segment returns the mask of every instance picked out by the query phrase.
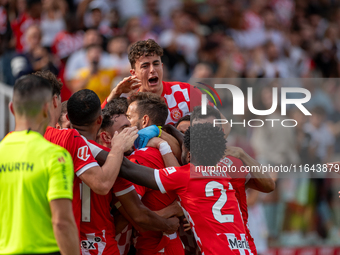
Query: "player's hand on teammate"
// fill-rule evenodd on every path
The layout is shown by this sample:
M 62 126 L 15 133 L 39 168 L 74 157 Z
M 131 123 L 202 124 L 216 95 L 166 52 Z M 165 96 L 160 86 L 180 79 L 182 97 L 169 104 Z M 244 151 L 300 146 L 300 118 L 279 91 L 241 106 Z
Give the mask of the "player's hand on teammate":
M 158 137 L 155 137 L 151 138 L 148 142 L 146 146 L 148 147 L 152 147 L 158 149 L 159 149 L 161 143 L 166 142 L 166 141 Z
M 116 98 L 120 97 L 121 94 L 126 93 L 130 93 L 130 92 L 138 89 L 141 85 L 141 80 L 140 80 L 135 76 L 128 76 L 130 77 L 126 77 L 121 81 L 117 84 L 117 85 L 111 92 L 108 98 L 107 99 L 108 102 L 113 99 Z
M 138 136 L 138 131 L 137 127 L 128 127 L 130 128 L 126 128 L 118 134 L 118 132 L 116 131 L 111 141 L 112 148 L 117 148 L 115 149 L 121 150 L 125 152 L 131 149 L 135 141 Z
M 233 146 L 227 146 L 227 148 L 225 152 L 225 156 L 232 156 L 237 158 L 241 158 L 244 152 L 242 148 Z
M 191 228 L 190 224 L 187 219 L 188 218 L 184 218 L 183 221 L 183 225 L 184 231 L 189 231 Z
M 172 217 L 168 219 L 167 218 L 168 225 L 169 227 L 167 231 L 164 232 L 167 234 L 171 234 L 175 233 L 178 229 L 180 225 L 179 224 L 179 219 L 176 217 Z
M 147 144 L 151 138 L 158 137 L 160 132 L 160 130 L 156 125 L 152 125 L 138 131 L 138 137 L 135 142 L 134 144 L 136 149 L 138 149 L 143 148 L 147 146 Z
M 170 206 L 171 206 L 174 212 L 174 214 L 172 215 L 179 217 L 185 216 L 184 215 L 182 208 L 179 205 L 176 199 Z

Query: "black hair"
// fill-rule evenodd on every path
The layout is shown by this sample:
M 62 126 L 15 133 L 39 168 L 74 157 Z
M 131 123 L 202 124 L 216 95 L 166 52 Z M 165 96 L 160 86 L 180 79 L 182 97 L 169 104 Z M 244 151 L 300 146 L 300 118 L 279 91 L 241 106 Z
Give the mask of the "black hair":
M 30 117 L 34 117 L 40 112 L 41 108 L 45 102 L 52 99 L 52 87 L 49 81 L 44 78 L 33 75 L 25 75 L 16 80 L 13 90 L 13 107 L 16 113 L 20 115 L 24 115 Z
M 176 129 L 177 128 L 179 124 L 183 121 L 190 121 L 190 115 L 186 115 L 184 116 L 178 120 L 178 121 L 175 125 Z
M 163 98 L 153 93 L 149 92 L 139 92 L 131 95 L 128 100 L 129 104 L 130 104 L 136 101 L 137 103 L 137 109 L 139 117 L 141 118 L 145 115 L 148 115 L 152 124 L 159 126 L 161 126 L 165 125 L 166 120 L 168 116 L 168 107 Z
M 70 121 L 73 125 L 82 126 L 87 126 L 92 124 L 97 118 L 100 113 L 101 115 L 101 103 L 99 98 L 96 93 L 88 89 L 84 89 L 77 92 L 70 97 L 67 103 L 67 108 L 68 116 Z
M 107 103 L 105 107 L 102 111 L 102 115 L 103 119 L 101 127 L 101 129 L 105 129 L 112 126 L 114 123 L 114 121 L 112 121 L 112 117 L 115 115 L 127 114 L 126 113 L 128 107 L 128 103 L 126 98 L 121 97 L 112 100 Z
M 202 115 L 201 112 L 201 106 L 196 106 L 191 114 L 190 122 L 192 125 L 192 121 L 198 119 L 205 119 L 211 117 L 215 117 L 216 119 L 220 119 L 221 117 L 221 115 L 218 110 L 213 107 L 214 106 L 208 105 L 207 106 L 207 111 L 206 115 Z
M 213 166 L 217 164 L 223 156 L 226 149 L 226 141 L 223 130 L 219 127 L 215 127 L 210 123 L 202 123 L 189 127 L 185 133 L 184 140 L 184 144 L 185 148 L 189 150 L 191 155 L 191 162 L 196 165 L 209 166 Z

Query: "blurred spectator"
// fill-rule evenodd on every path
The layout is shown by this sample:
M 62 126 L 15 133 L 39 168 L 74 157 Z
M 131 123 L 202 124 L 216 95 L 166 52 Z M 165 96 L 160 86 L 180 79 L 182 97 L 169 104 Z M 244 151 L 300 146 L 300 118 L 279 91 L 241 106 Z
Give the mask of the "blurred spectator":
M 64 19 L 64 15 L 66 14 L 67 8 L 65 0 L 52 1 L 54 0 L 43 0 L 42 5 L 43 10 L 41 20 L 42 44 L 45 47 L 51 47 L 54 40 L 56 36 L 60 31 L 65 30 L 66 26 Z
M 166 27 L 165 20 L 161 19 L 159 12 L 159 1 L 157 0 L 146 0 L 145 7 L 145 15 L 142 16 L 140 20 L 141 20 L 141 25 L 149 31 L 153 32 L 159 35 Z
M 139 18 L 137 17 L 133 17 L 128 20 L 124 26 L 125 34 L 129 40 L 129 41 L 131 44 L 137 41 L 142 40 L 152 39 L 156 41 L 157 41 L 158 35 L 151 31 L 149 31 L 143 27 Z
M 330 162 L 334 144 L 335 140 L 328 126 L 325 122 L 327 116 L 324 108 L 317 106 L 311 111 L 311 115 L 309 120 L 304 126 L 304 131 L 311 136 L 311 145 L 309 148 L 311 155 L 311 159 L 314 158 L 314 163 L 323 163 Z M 308 163 L 313 163 L 312 161 Z
M 86 52 L 86 59 L 90 66 L 81 68 L 77 71 L 74 77 L 69 84 L 72 91 L 75 92 L 82 89 L 89 89 L 94 91 L 98 96 L 102 103 L 110 93 L 112 88 L 112 83 L 114 78 L 117 74 L 116 70 L 110 69 L 105 69 L 99 65 L 102 54 L 102 49 L 100 45 L 96 44 L 92 44 L 87 47 Z
M 108 44 L 108 52 L 110 53 L 111 59 L 111 64 L 112 68 L 117 69 L 119 72 L 119 76 L 116 77 L 115 80 L 117 83 L 125 77 L 129 76 L 130 74 L 130 63 L 127 56 L 128 42 L 127 38 L 124 36 L 116 36 L 111 39 Z
M 57 57 L 64 62 L 66 62 L 66 60 L 72 53 L 77 51 L 82 48 L 83 42 L 83 38 L 84 36 L 82 32 L 77 29 L 77 26 L 75 17 L 70 14 L 67 14 L 65 18 L 66 28 L 66 29 L 61 31 L 57 34 L 56 35 L 51 48 L 52 53 Z
M 192 78 L 202 79 L 207 78 L 212 78 L 213 76 L 213 71 L 209 64 L 205 63 L 198 63 L 195 67 L 195 68 L 191 77 Z
M 86 54 L 86 49 L 89 45 L 96 44 L 101 45 L 102 43 L 102 39 L 98 32 L 99 31 L 93 30 L 95 29 L 90 29 L 86 31 L 86 32 L 83 39 L 83 48 L 73 53 L 72 54 L 69 58 L 66 65 L 65 76 L 65 80 L 68 81 L 72 80 L 79 69 L 86 67 L 90 67 L 90 64 L 87 59 Z M 100 57 L 99 67 L 102 68 L 108 68 L 112 67 L 112 65 L 111 58 L 109 54 L 105 52 L 103 52 L 101 58 Z
M 16 19 L 12 21 L 11 26 L 16 42 L 16 48 L 17 52 L 21 53 L 23 51 L 26 44 L 25 37 L 23 36 L 25 32 L 28 28 L 30 26 L 33 24 L 40 24 L 40 20 L 42 11 L 42 5 L 41 0 L 26 0 L 26 7 L 24 7 L 25 5 L 22 0 L 18 0 L 17 2 L 18 6 L 18 10 L 20 10 L 18 17 Z
M 166 30 L 161 33 L 159 40 L 160 46 L 166 49 L 169 53 L 169 55 L 178 53 L 183 55 L 186 61 L 190 64 L 195 64 L 197 61 L 197 53 L 200 47 L 200 39 L 196 32 L 196 23 L 189 13 L 182 12 L 175 12 L 173 18 L 174 28 Z
M 26 44 L 25 45 L 25 53 L 20 54 L 12 59 L 11 64 L 13 76 L 18 78 L 18 77 L 38 71 L 49 70 L 54 74 L 58 74 L 58 70 L 52 61 L 52 57 L 46 49 L 41 46 L 41 31 L 38 25 L 32 25 L 26 30 L 24 35 Z
M 244 73 L 246 65 L 244 57 L 237 46 L 234 41 L 231 37 L 224 37 L 221 43 L 222 44 L 219 52 L 218 53 L 218 57 L 219 67 L 216 74 L 216 77 L 221 78 L 228 77 L 232 78 L 233 77 L 239 77 Z

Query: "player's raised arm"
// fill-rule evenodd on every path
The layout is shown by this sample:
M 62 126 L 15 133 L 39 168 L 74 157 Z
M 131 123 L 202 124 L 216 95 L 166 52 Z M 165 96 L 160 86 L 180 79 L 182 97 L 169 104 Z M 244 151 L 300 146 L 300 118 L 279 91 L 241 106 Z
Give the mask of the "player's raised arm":
M 112 147 L 110 151 L 107 155 L 105 162 L 101 167 L 93 167 L 89 169 L 78 177 L 93 190 L 96 194 L 104 195 L 108 193 L 112 187 L 118 175 L 120 166 L 124 155 L 124 152 L 128 150 L 132 147 L 134 141 L 137 137 L 137 129 L 133 127 L 124 129 L 120 134 L 117 133 L 112 140 Z

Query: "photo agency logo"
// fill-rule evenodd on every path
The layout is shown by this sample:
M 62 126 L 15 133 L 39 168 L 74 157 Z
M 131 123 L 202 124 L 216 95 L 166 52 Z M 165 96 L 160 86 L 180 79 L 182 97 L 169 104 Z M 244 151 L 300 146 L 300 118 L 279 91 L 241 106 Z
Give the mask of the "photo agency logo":
M 298 124 L 297 120 L 288 118 L 280 119 L 265 117 L 272 115 L 278 108 L 280 106 L 280 114 L 282 116 L 287 117 L 287 109 L 293 106 L 297 107 L 304 115 L 308 116 L 312 115 L 304 105 L 311 100 L 311 94 L 308 89 L 300 87 L 283 87 L 279 88 L 275 87 L 272 88 L 272 104 L 270 108 L 264 110 L 256 109 L 254 105 L 254 99 L 253 87 L 248 87 L 246 97 L 243 92 L 238 86 L 229 84 L 214 84 L 214 87 L 202 82 L 196 82 L 200 85 L 196 87 L 202 92 L 201 101 L 201 115 L 207 115 L 208 94 L 217 109 L 217 102 L 215 98 L 216 97 L 220 103 L 221 106 L 223 106 L 221 98 L 216 89 L 226 89 L 231 93 L 232 99 L 232 116 L 245 116 L 245 106 L 248 107 L 248 111 L 259 118 L 248 119 L 250 120 L 243 119 L 239 119 L 236 121 L 231 118 L 225 119 L 214 119 L 214 126 L 220 124 L 225 124 L 229 122 L 231 126 L 238 125 L 253 127 L 262 127 L 268 122 L 272 128 L 279 124 L 284 127 L 296 127 Z M 288 98 L 289 93 L 299 94 L 302 98 Z M 280 105 L 279 104 L 279 96 L 280 98 Z M 200 87 L 199 86 L 204 86 L 204 88 Z

